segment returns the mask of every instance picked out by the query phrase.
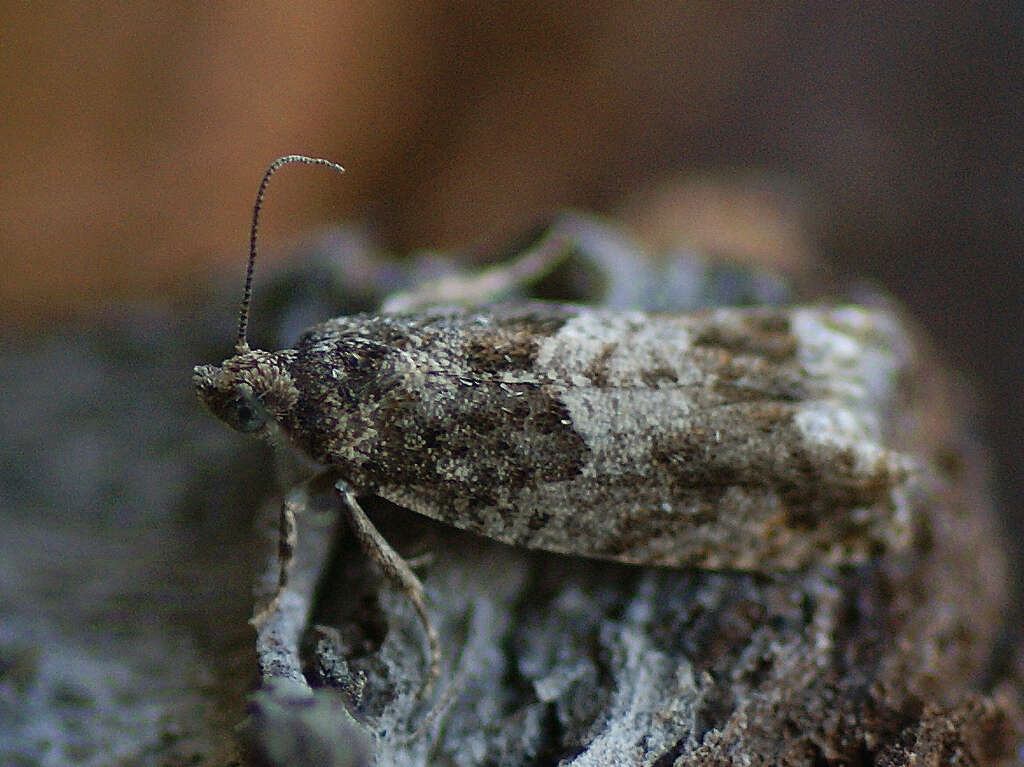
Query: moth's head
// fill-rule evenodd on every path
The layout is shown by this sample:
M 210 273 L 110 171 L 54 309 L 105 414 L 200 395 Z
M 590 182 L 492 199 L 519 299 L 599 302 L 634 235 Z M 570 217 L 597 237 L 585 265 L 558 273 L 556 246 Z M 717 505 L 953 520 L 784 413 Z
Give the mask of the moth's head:
M 299 395 L 289 371 L 290 352 L 271 353 L 250 349 L 246 338 L 252 289 L 253 271 L 257 253 L 257 239 L 262 202 L 269 180 L 278 169 L 290 163 L 324 166 L 340 173 L 345 172 L 342 167 L 328 160 L 300 155 L 286 155 L 275 160 L 266 170 L 258 188 L 250 233 L 250 251 L 240 309 L 236 353 L 219 367 L 212 365 L 196 366 L 193 371 L 193 384 L 200 399 L 214 415 L 238 431 L 270 436 L 295 406 Z
M 266 435 L 271 426 L 279 422 L 298 400 L 299 394 L 288 371 L 287 353 L 243 350 L 219 366 L 209 365 L 195 366 L 193 373 L 193 385 L 200 400 L 218 418 L 238 431 Z

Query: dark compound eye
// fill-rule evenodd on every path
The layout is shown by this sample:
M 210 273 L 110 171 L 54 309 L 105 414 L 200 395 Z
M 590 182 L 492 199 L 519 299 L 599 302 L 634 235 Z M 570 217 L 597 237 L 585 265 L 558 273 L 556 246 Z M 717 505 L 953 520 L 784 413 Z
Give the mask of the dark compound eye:
M 262 408 L 258 405 L 247 400 L 242 400 L 237 403 L 234 409 L 234 413 L 235 427 L 239 430 L 245 432 L 253 431 L 261 427 L 265 422 L 265 416 Z

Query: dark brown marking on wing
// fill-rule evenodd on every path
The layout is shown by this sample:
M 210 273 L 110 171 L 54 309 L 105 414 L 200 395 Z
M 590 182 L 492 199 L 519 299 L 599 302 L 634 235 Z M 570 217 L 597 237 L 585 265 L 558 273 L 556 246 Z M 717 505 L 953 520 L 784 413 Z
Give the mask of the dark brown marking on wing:
M 721 324 L 709 325 L 693 339 L 694 346 L 705 346 L 730 351 L 738 354 L 759 356 L 778 362 L 794 359 L 799 344 L 791 329 L 789 316 L 783 311 L 764 310 L 745 313 L 739 326 L 731 327 Z

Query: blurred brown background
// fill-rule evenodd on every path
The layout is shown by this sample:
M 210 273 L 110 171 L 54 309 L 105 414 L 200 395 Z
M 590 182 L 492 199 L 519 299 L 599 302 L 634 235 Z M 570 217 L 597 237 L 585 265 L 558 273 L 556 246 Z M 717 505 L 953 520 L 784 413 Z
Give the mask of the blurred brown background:
M 336 158 L 350 169 L 346 180 L 293 169 L 276 182 L 266 218 L 267 247 L 318 223 L 344 218 L 369 221 L 393 248 L 493 244 L 550 210 L 569 204 L 604 209 L 661 180 L 690 172 L 753 170 L 783 174 L 807 190 L 823 251 L 847 272 L 875 278 L 910 305 L 938 339 L 955 366 L 973 376 L 987 404 L 987 428 L 1001 453 L 1003 500 L 1016 514 L 1021 496 L 1022 357 L 1020 340 L 1022 291 L 1021 64 L 1022 6 L 1016 2 L 932 2 L 877 5 L 697 3 L 329 3 L 302 0 L 286 4 L 95 3 L 51 6 L 7 2 L 0 11 L 0 264 L 4 332 L 24 337 L 68 317 L 84 318 L 127 301 L 189 299 L 211 282 L 242 273 L 251 201 L 259 174 L 274 156 L 299 151 Z

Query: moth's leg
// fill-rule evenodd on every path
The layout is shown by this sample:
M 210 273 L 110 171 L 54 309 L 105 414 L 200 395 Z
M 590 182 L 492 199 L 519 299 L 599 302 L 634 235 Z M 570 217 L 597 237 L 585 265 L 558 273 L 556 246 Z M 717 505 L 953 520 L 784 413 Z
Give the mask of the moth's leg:
M 576 234 L 571 227 L 556 227 L 547 232 L 537 244 L 517 257 L 502 264 L 475 272 L 452 274 L 421 285 L 416 290 L 396 293 L 383 300 L 381 310 L 385 312 L 413 311 L 427 307 L 446 304 L 477 304 L 498 299 L 518 287 L 540 279 L 558 264 L 570 251 L 576 239 Z
M 286 679 L 308 690 L 308 683 L 304 675 L 300 645 L 312 611 L 317 587 L 329 563 L 338 511 L 322 518 L 310 513 L 312 499 L 321 493 L 324 480 L 329 480 L 327 487 L 332 485 L 335 477 L 322 475 L 294 487 L 287 493 L 280 506 L 279 518 L 281 529 L 275 548 L 265 552 L 266 564 L 258 580 L 257 604 L 261 606 L 251 621 L 257 632 L 256 651 L 260 677 L 265 684 L 277 679 Z
M 404 559 L 392 548 L 374 526 L 359 505 L 352 489 L 343 481 L 338 481 L 335 486 L 349 508 L 349 517 L 355 533 L 364 551 L 381 569 L 386 578 L 407 596 L 419 617 L 427 636 L 429 651 L 427 676 L 421 694 L 426 694 L 440 675 L 441 652 L 439 638 L 426 610 L 423 586 Z
M 310 502 L 309 482 L 303 482 L 292 488 L 286 495 L 281 505 L 279 515 L 278 558 L 279 565 L 278 584 L 274 595 L 268 604 L 250 619 L 250 623 L 258 629 L 278 608 L 282 595 L 287 588 L 290 574 L 294 561 L 297 538 L 296 514 L 307 508 Z
M 405 560 L 410 569 L 415 570 L 428 565 L 434 561 L 435 557 L 433 552 L 428 551 L 413 557 L 406 557 Z

